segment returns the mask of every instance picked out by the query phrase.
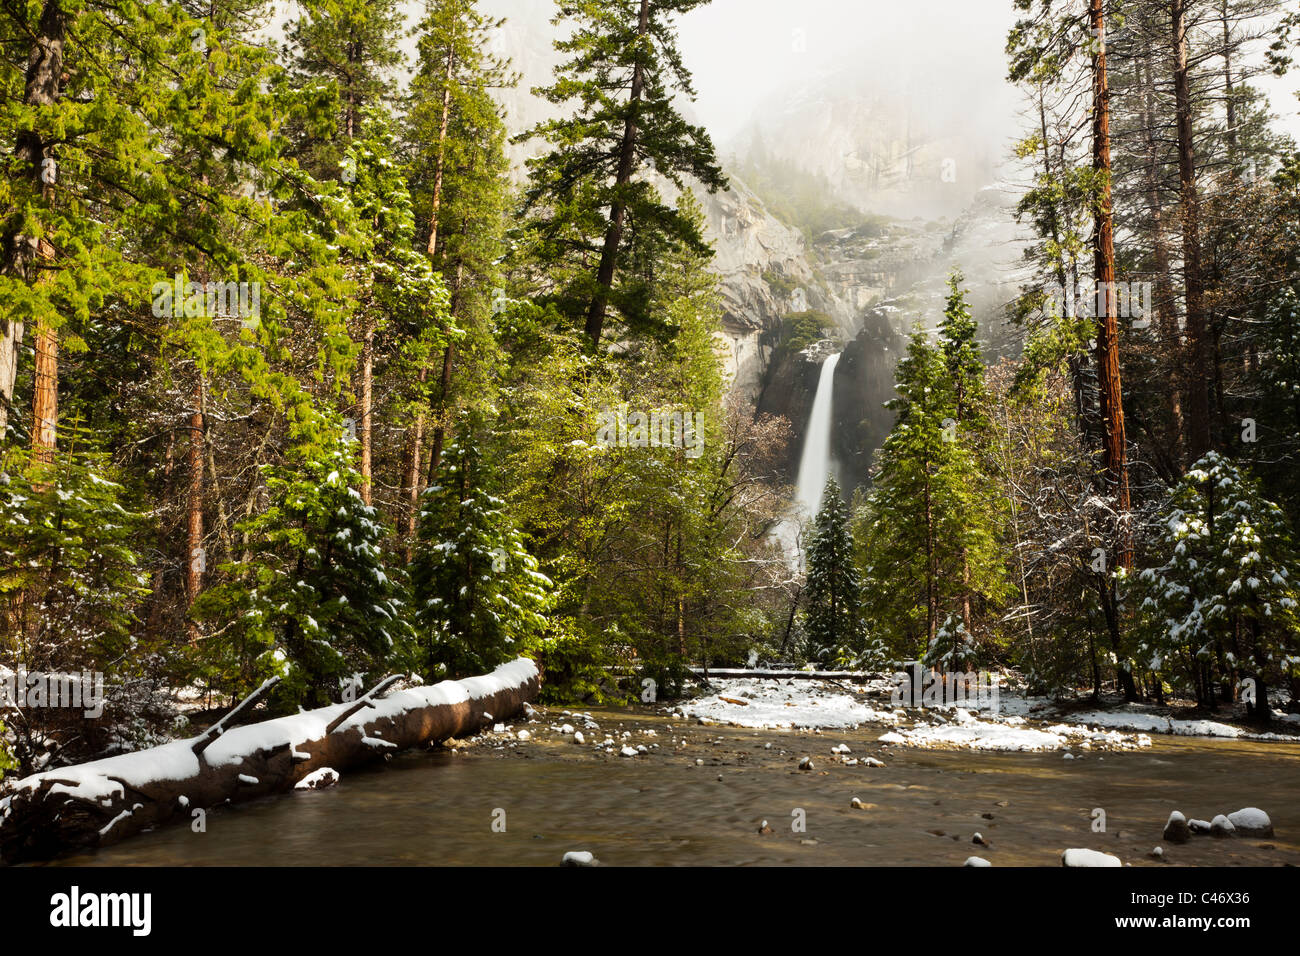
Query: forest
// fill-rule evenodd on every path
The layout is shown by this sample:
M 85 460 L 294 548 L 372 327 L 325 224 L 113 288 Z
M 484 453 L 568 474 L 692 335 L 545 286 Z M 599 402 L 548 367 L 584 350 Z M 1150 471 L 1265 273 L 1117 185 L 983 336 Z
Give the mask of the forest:
M 806 423 L 759 412 L 733 390 L 718 341 L 725 308 L 703 202 L 745 180 L 786 224 L 807 236 L 849 227 L 880 235 L 889 221 L 836 198 L 823 178 L 771 161 L 723 162 L 709 132 L 690 118 L 694 77 L 679 48 L 677 22 L 709 0 L 559 0 L 549 116 L 513 134 L 501 96 L 521 81 L 496 39 L 504 23 L 466 0 L 343 0 L 5 0 L 0 18 L 0 669 L 105 675 L 104 713 L 12 707 L 0 714 L 0 769 L 17 775 L 166 741 L 278 676 L 268 714 L 324 706 L 396 673 L 427 683 L 484 673 L 521 655 L 539 662 L 545 702 L 648 702 L 679 696 L 694 668 L 780 666 L 885 672 L 914 659 L 941 671 L 1005 671 L 1034 693 L 1186 705 L 1266 724 L 1300 694 L 1300 154 L 1255 83 L 1291 69 L 1300 11 L 1266 0 L 1017 0 L 1004 60 L 1023 101 L 1016 222 L 1031 235 L 1023 282 L 993 321 L 1020 339 L 1019 357 L 990 359 L 960 271 L 952 272 L 942 315 L 913 315 L 870 485 L 848 494 L 832 476 L 794 558 L 774 531 L 794 507 L 788 457 Z M 805 302 L 775 335 L 801 349 L 831 334 Z

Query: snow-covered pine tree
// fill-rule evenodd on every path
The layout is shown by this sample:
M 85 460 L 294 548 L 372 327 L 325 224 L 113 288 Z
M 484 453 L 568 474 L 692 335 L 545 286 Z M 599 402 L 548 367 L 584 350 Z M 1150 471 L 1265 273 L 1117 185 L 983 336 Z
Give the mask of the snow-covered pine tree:
M 543 615 L 551 582 L 541 571 L 507 514 L 504 501 L 491 493 L 493 477 L 475 440 L 473 424 L 462 419 L 457 437 L 441 463 L 438 480 L 422 494 L 417 547 L 412 569 L 417 639 L 416 664 L 429 676 L 462 676 L 486 672 L 519 654 L 546 624 Z
M 1139 574 L 1145 630 L 1138 657 L 1155 673 L 1183 673 L 1195 687 L 1199 704 L 1213 707 L 1215 663 L 1224 679 L 1247 677 L 1255 681 L 1254 706 L 1248 701 L 1248 712 L 1260 723 L 1270 722 L 1266 688 L 1275 678 L 1294 675 L 1300 666 L 1300 590 L 1297 586 L 1297 565 L 1290 534 L 1280 507 L 1261 496 L 1257 485 L 1230 460 L 1212 452 L 1200 460 L 1176 486 L 1161 513 L 1152 551 L 1164 562 Z
M 860 613 L 860 587 L 849 523 L 849 513 L 838 484 L 832 476 L 825 486 L 818 514 L 814 520 L 807 551 L 806 621 L 805 628 L 809 645 L 809 658 L 829 663 L 845 649 L 854 653 L 862 648 L 863 626 Z
M 204 595 L 199 612 L 209 620 L 228 619 L 232 623 L 213 635 L 228 651 L 218 665 L 236 669 L 241 691 L 276 673 L 286 680 L 276 692 L 281 703 L 321 706 L 338 699 L 345 682 L 355 677 L 367 683 L 382 675 L 409 645 L 407 594 L 401 575 L 387 566 L 381 542 L 389 535 L 375 508 L 365 504 L 359 492 L 361 482 L 340 422 L 332 421 L 337 436 L 318 445 L 300 444 L 287 463 L 265 467 L 270 506 L 238 529 L 248 534 L 251 559 L 227 568 L 235 580 Z

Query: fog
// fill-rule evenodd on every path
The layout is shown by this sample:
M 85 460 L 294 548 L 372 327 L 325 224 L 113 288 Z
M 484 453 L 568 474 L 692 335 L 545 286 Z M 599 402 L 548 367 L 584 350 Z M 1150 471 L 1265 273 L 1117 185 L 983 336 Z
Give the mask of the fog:
M 680 27 L 683 55 L 695 75 L 698 94 L 696 113 L 720 143 L 730 143 L 763 105 L 835 75 L 856 75 L 864 81 L 858 93 L 881 94 L 944 114 L 971 117 L 990 148 L 1004 143 L 1016 130 L 1016 93 L 1005 81 L 1004 38 L 1014 18 L 1010 3 L 997 0 L 737 0 L 718 0 L 684 17 Z

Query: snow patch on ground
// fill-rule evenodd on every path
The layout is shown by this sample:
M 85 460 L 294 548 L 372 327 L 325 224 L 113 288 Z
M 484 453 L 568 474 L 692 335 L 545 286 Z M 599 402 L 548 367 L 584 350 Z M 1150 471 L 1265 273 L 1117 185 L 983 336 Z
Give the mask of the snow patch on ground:
M 1138 711 L 1087 711 L 1070 714 L 1069 719 L 1075 722 L 1113 728 L 1175 735 L 1258 740 L 1295 740 L 1294 735 L 1269 733 L 1255 733 L 1221 722 L 1204 719 L 1179 719 Z
M 718 692 L 686 703 L 678 709 L 685 715 L 713 723 L 760 729 L 849 728 L 865 723 L 894 721 L 894 713 L 878 711 L 828 684 L 807 679 L 780 681 L 775 680 L 738 678 L 715 682 Z
M 1005 721 L 981 720 L 961 709 L 951 724 L 920 724 L 909 730 L 900 730 L 889 736 L 895 738 L 892 742 L 923 748 L 954 748 L 991 751 L 1029 751 L 1036 752 L 1055 751 L 1071 747 L 1087 750 L 1095 747 L 1109 749 L 1137 749 L 1151 746 L 1151 739 L 1144 734 L 1133 736 L 1112 732 L 1095 732 L 1086 727 L 1059 724 L 1041 729 L 1026 728 L 1022 718 L 1011 718 Z

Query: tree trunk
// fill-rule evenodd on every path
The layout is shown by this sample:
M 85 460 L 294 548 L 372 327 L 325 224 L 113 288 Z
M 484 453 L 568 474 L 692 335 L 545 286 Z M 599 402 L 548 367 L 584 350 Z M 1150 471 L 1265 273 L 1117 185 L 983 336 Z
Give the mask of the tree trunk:
M 455 354 L 455 346 L 450 342 L 445 349 L 440 377 L 440 389 L 441 395 L 438 420 L 433 429 L 428 477 L 428 483 L 432 484 L 441 461 L 445 440 L 446 427 L 444 419 Z
M 25 76 L 24 105 L 50 108 L 60 100 L 66 20 L 60 0 L 47 0 L 30 48 Z M 20 347 L 24 332 L 23 324 L 8 319 L 0 333 L 0 441 L 4 436 L 12 403 Z M 33 260 L 52 260 L 54 250 L 47 242 L 20 235 L 15 237 L 6 262 L 0 265 L 7 274 L 20 277 L 30 286 L 39 281 L 39 274 Z M 15 156 L 20 170 L 24 167 L 34 182 L 40 181 L 46 156 L 45 145 L 37 132 L 23 129 L 16 134 Z M 53 329 L 37 329 L 37 379 L 57 389 L 57 337 Z M 49 437 L 48 447 L 51 458 L 55 435 L 42 436 L 40 426 L 46 419 L 37 419 L 32 439 L 35 458 L 45 458 L 47 445 L 42 438 Z M 57 390 L 53 394 L 55 404 L 41 410 L 53 412 L 48 420 L 52 430 L 57 420 Z M 39 365 L 43 355 L 46 363 L 44 369 Z
M 1103 440 L 1105 475 L 1108 493 L 1114 497 L 1118 519 L 1117 564 L 1131 570 L 1133 560 L 1129 522 L 1130 500 L 1127 460 L 1127 445 L 1123 405 L 1116 310 L 1114 232 L 1110 177 L 1111 163 L 1109 120 L 1109 90 L 1107 74 L 1103 0 L 1091 0 L 1092 27 L 1099 44 L 1094 63 L 1093 165 L 1103 182 L 1094 234 L 1094 280 L 1105 295 L 1098 294 L 1096 357 L 1099 381 L 1099 398 L 1104 431 Z
M 4 441 L 6 435 L 10 410 L 13 405 L 13 399 L 18 363 L 18 356 L 24 333 L 24 324 L 11 317 L 6 320 L 0 319 L 4 323 L 0 331 L 0 444 Z
M 201 591 L 206 558 L 203 546 L 204 529 L 203 510 L 205 456 L 205 420 L 203 412 L 203 377 L 199 372 L 194 393 L 194 406 L 189 419 L 189 444 L 188 453 L 189 483 L 187 505 L 187 563 L 185 579 L 187 606 L 192 606 Z M 195 623 L 189 622 L 187 627 L 191 644 L 197 643 L 198 631 Z
M 35 347 L 35 373 L 33 391 L 33 410 L 31 443 L 33 462 L 50 464 L 54 462 L 57 439 L 58 407 L 58 349 L 59 345 L 57 331 L 44 322 L 37 324 Z M 48 244 L 41 241 L 42 258 L 48 258 Z
M 1220 15 L 1222 24 L 1225 95 L 1226 126 L 1225 136 L 1229 165 L 1235 166 L 1237 154 L 1237 123 L 1234 85 L 1232 71 L 1231 25 L 1229 15 L 1228 0 L 1220 0 Z
M 1156 111 L 1154 103 L 1154 76 L 1149 58 L 1139 66 L 1143 90 L 1142 123 L 1146 133 L 1147 166 L 1145 183 L 1151 221 L 1151 229 L 1155 272 L 1155 294 L 1153 304 L 1158 314 L 1158 326 L 1162 342 L 1172 364 L 1177 365 L 1177 357 L 1183 349 L 1174 312 L 1174 298 L 1171 277 L 1169 249 L 1165 239 L 1163 208 L 1159 193 L 1159 160 L 1154 130 Z M 1182 388 L 1175 369 L 1171 376 L 1170 403 L 1170 425 L 1177 448 L 1175 456 L 1180 465 L 1185 465 L 1185 429 Z
M 937 572 L 935 566 L 934 520 L 929 478 L 929 461 L 922 463 L 927 476 L 924 497 L 926 528 L 925 550 L 926 554 L 927 629 L 927 646 L 935 640 L 937 628 Z
M 288 717 L 211 733 L 140 752 L 79 766 L 75 781 L 66 769 L 37 774 L 17 782 L 0 828 L 0 858 L 9 863 L 46 858 L 67 849 L 105 846 L 177 817 L 189 820 L 194 810 L 257 798 L 289 789 L 317 769 L 348 770 L 380 759 L 386 754 L 469 734 L 518 714 L 539 692 L 541 679 L 535 663 L 522 657 L 485 676 L 463 681 L 448 695 L 444 685 L 395 692 L 360 705 L 336 704 Z M 460 702 L 446 701 L 464 692 Z
M 432 260 L 436 257 L 438 232 L 438 219 L 440 212 L 445 165 L 445 146 L 449 126 L 451 95 L 451 82 L 455 66 L 454 43 L 449 41 L 445 70 L 437 155 L 433 192 L 431 203 L 430 226 L 427 248 L 428 257 Z
M 599 347 L 617 266 L 617 259 L 625 224 L 626 206 L 620 198 L 622 190 L 630 181 L 635 170 L 635 150 L 638 132 L 637 119 L 644 86 L 644 69 L 639 59 L 634 68 L 627 116 L 625 123 L 615 183 L 616 198 L 611 209 L 611 218 L 606 234 L 597 277 L 597 288 L 590 305 L 585 328 L 594 350 Z M 648 33 L 650 0 L 641 0 L 637 36 L 642 40 Z
M 1171 0 L 1172 37 L 1174 57 L 1174 82 L 1177 122 L 1186 312 L 1187 349 L 1185 360 L 1187 399 L 1188 455 L 1194 463 L 1211 449 L 1210 429 L 1208 351 L 1199 230 L 1199 199 L 1197 190 L 1186 20 L 1187 0 Z
M 358 437 L 360 445 L 360 473 L 362 481 L 361 494 L 364 504 L 368 506 L 372 504 L 372 424 L 374 347 L 375 327 L 373 318 L 368 315 L 363 326 L 361 356 Z
M 446 431 L 446 416 L 450 395 L 450 388 L 456 353 L 455 343 L 451 341 L 445 349 L 440 379 L 439 413 L 433 431 L 428 477 L 428 484 L 433 484 L 442 456 Z M 464 280 L 464 261 L 457 263 L 457 272 L 450 304 L 452 314 L 455 315 L 460 306 L 462 289 Z M 462 234 L 467 225 L 462 227 Z
M 449 125 L 451 102 L 451 82 L 455 66 L 455 42 L 449 41 L 445 69 L 437 155 L 431 207 L 429 235 L 426 251 L 431 262 L 436 260 L 438 243 L 439 225 L 445 168 L 445 148 Z M 419 508 L 419 479 L 425 421 L 422 411 L 417 417 L 408 445 L 406 479 L 408 504 L 407 525 L 407 541 L 413 541 L 417 531 Z M 444 351 L 442 376 L 440 380 L 444 405 L 449 386 L 452 364 L 454 358 L 453 345 L 449 344 Z M 433 474 L 440 460 L 444 436 L 440 421 L 435 427 L 429 475 Z M 427 379 L 427 364 L 421 368 L 419 379 L 422 386 Z M 408 561 L 413 555 L 413 547 L 409 543 L 407 549 Z

